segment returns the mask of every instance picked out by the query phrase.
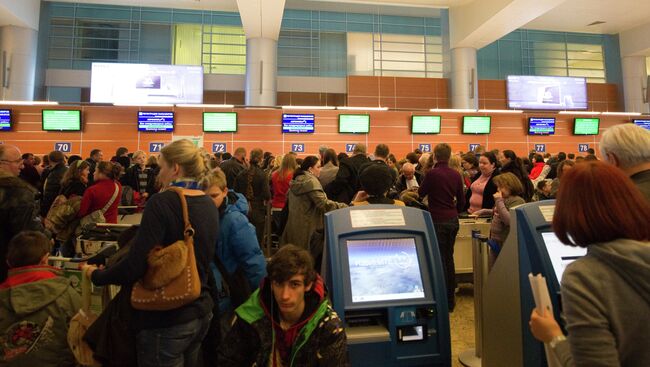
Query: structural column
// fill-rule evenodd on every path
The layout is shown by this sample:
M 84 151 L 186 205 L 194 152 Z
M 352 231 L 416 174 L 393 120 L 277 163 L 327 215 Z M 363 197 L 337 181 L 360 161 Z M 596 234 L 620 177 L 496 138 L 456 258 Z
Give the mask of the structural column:
M 452 108 L 473 109 L 478 109 L 478 93 L 477 70 L 477 49 L 469 47 L 459 47 L 451 49 L 451 71 L 450 75 L 451 83 L 451 102 Z
M 19 100 L 32 101 L 34 96 L 35 73 L 37 53 L 38 33 L 35 29 L 10 25 L 0 27 L 0 61 L 1 67 L 0 74 L 2 75 L 1 84 L 1 96 L 3 100 Z
M 246 42 L 246 70 L 245 101 L 246 105 L 253 106 L 276 106 L 277 84 L 277 40 L 269 38 L 260 38 L 248 38 Z
M 625 111 L 630 112 L 640 112 L 645 113 L 649 112 L 648 102 L 646 98 L 648 95 L 647 89 L 648 78 L 646 66 L 646 56 L 627 56 L 622 58 L 623 85 L 624 91 Z

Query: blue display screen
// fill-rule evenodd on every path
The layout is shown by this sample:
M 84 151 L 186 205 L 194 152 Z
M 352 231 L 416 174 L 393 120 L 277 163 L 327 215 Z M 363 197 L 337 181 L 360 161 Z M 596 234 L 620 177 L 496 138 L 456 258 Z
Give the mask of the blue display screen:
M 529 135 L 553 135 L 555 131 L 555 118 L 543 118 L 531 117 L 529 120 Z
M 174 112 L 156 112 L 138 111 L 138 130 L 144 132 L 173 132 L 174 128 Z
M 1 111 L 0 109 L 0 131 L 7 131 L 11 130 L 11 111 L 6 109 L 2 109 Z
M 650 119 L 636 119 L 633 121 L 635 125 L 642 127 L 648 130 L 650 130 Z
M 314 128 L 315 114 L 282 114 L 282 133 L 314 133 Z
M 347 245 L 352 302 L 357 303 L 383 301 L 391 301 L 409 299 L 425 299 L 425 293 L 416 244 L 414 238 L 386 239 L 348 240 Z

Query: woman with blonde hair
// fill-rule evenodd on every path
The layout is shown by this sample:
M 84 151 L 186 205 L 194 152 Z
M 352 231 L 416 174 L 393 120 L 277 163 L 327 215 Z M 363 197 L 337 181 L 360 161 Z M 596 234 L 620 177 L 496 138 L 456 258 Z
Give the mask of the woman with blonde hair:
M 138 365 L 142 367 L 167 365 L 190 366 L 197 365 L 201 342 L 207 333 L 212 317 L 213 300 L 210 295 L 211 287 L 208 282 L 210 276 L 210 261 L 214 258 L 219 229 L 219 217 L 218 210 L 211 199 L 201 189 L 200 182 L 208 172 L 206 165 L 200 152 L 191 141 L 184 139 L 173 142 L 162 149 L 159 160 L 160 166 L 159 181 L 164 190 L 151 196 L 145 208 L 140 227 L 126 257 L 114 265 L 102 270 L 92 267 L 86 270 L 91 276 L 93 283 L 97 285 L 116 284 L 129 288 L 146 274 L 148 265 L 147 258 L 150 251 L 157 246 L 166 246 L 184 238 L 184 223 L 181 204 L 177 193 L 165 188 L 174 187 L 182 189 L 187 205 L 189 220 L 195 233 L 193 238 L 196 263 L 201 284 L 201 294 L 197 299 L 178 308 L 166 311 L 145 311 L 135 310 L 133 315 Z
M 120 181 L 123 186 L 129 186 L 143 198 L 147 198 L 155 193 L 155 175 L 153 171 L 145 165 L 147 159 L 146 154 L 143 150 L 139 150 L 134 152 L 132 157 L 133 165 L 126 170 L 125 174 L 121 177 Z

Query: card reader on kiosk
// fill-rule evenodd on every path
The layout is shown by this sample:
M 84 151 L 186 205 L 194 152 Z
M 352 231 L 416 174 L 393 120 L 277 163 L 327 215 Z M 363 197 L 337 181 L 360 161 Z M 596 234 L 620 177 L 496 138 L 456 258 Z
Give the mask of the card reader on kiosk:
M 585 248 L 567 246 L 561 243 L 550 228 L 555 207 L 555 202 L 550 200 L 526 204 L 511 210 L 511 231 L 493 267 L 484 282 L 483 299 L 483 335 L 487 337 L 482 342 L 483 347 L 482 366 L 514 366 L 535 367 L 547 365 L 543 344 L 534 339 L 528 325 L 531 312 L 535 306 L 528 274 L 540 274 L 546 278 L 555 318 L 562 326 L 561 315 L 560 283 L 563 271 L 569 263 L 586 254 Z
M 324 277 L 329 288 L 334 308 L 345 322 L 351 366 L 451 366 L 449 318 L 444 279 L 438 246 L 430 213 L 418 209 L 388 205 L 367 205 L 336 210 L 325 215 L 326 243 L 324 254 Z

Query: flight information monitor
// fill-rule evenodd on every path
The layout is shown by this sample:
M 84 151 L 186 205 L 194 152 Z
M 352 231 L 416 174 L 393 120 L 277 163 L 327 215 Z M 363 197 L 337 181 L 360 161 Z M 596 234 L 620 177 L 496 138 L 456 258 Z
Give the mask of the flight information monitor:
M 587 97 L 587 82 L 585 78 L 581 77 L 535 76 L 512 75 L 507 75 L 507 89 L 508 107 L 516 109 L 553 110 L 584 110 L 588 108 Z
M 599 131 L 599 118 L 575 118 L 574 125 L 574 135 L 598 135 Z
M 464 116 L 463 119 L 462 134 L 489 134 L 491 127 L 491 116 Z
M 439 134 L 441 127 L 441 116 L 419 116 L 413 115 L 411 118 L 411 134 Z
M 173 132 L 174 128 L 174 112 L 147 111 L 138 111 L 138 131 L 145 132 Z
M 529 126 L 528 135 L 553 135 L 555 131 L 555 118 L 535 117 L 529 117 Z
M 0 131 L 7 131 L 11 130 L 11 111 L 7 109 L 0 109 Z
M 364 134 L 369 132 L 370 122 L 370 115 L 364 114 L 339 114 L 339 133 L 359 133 Z
M 648 130 L 650 130 L 650 119 L 637 119 L 633 120 L 633 123 Z
M 203 132 L 237 132 L 237 112 L 203 112 Z
M 313 133 L 314 129 L 315 115 L 313 114 L 282 114 L 282 133 Z
M 47 131 L 81 131 L 81 110 L 42 110 L 42 130 Z
M 586 256 L 587 249 L 582 247 L 569 246 L 562 243 L 553 232 L 543 232 L 542 237 L 558 282 L 560 283 L 564 271 L 569 264 L 581 257 Z
M 386 239 L 350 240 L 346 241 L 347 249 L 352 303 L 359 303 L 381 301 L 389 301 L 409 299 L 425 299 L 425 294 L 416 244 L 414 238 L 392 238 Z

